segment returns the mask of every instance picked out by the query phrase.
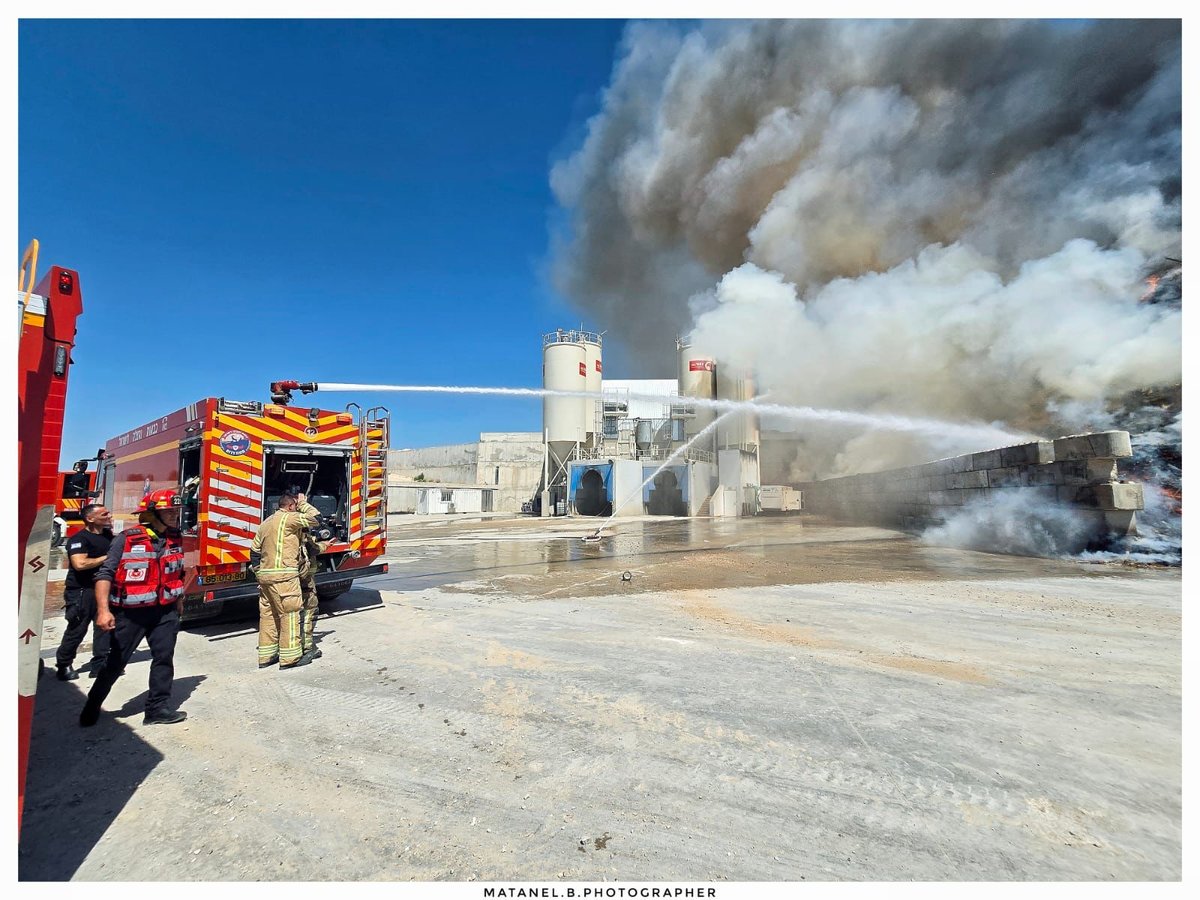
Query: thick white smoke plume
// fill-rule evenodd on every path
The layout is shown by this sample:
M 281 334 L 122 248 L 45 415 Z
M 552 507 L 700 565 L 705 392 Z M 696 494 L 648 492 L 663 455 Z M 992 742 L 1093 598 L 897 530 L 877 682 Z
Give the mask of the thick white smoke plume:
M 555 262 L 558 287 L 639 354 L 646 375 L 674 374 L 673 336 L 682 333 L 724 365 L 750 369 L 778 402 L 987 422 L 1050 436 L 1067 433 L 1060 410 L 1100 421 L 1130 392 L 1181 381 L 1180 302 L 1145 302 L 1147 277 L 1180 255 L 1181 40 L 1177 20 L 1076 23 L 989 21 L 721 23 L 688 27 L 644 23 L 629 27 L 601 110 L 576 153 L 553 168 L 551 184 L 572 220 Z M 982 448 L 915 437 L 808 428 L 797 434 L 791 480 L 884 468 Z
M 1027 262 L 1005 282 L 978 253 L 963 244 L 931 247 L 887 272 L 834 281 L 809 292 L 803 303 L 783 276 L 748 263 L 727 274 L 703 302 L 692 337 L 696 345 L 714 349 L 723 363 L 755 371 L 762 383 L 778 395 L 832 407 L 936 415 L 954 421 L 976 418 L 1045 433 L 1054 405 L 1069 402 L 1079 409 L 1102 409 L 1107 401 L 1140 386 L 1174 383 L 1180 376 L 1180 309 L 1139 303 L 1143 257 L 1131 248 L 1102 250 L 1089 241 L 1075 240 L 1050 257 Z M 977 449 L 949 441 L 939 445 L 871 435 L 869 440 L 843 444 L 832 461 L 808 445 L 800 456 L 834 474 Z
M 1091 527 L 1077 511 L 1054 503 L 1033 501 L 1017 492 L 997 491 L 993 496 L 967 505 L 955 511 L 944 523 L 927 530 L 921 537 L 924 542 L 934 545 L 1017 555 L 1052 557 L 1072 556 L 1084 551 L 1092 534 Z

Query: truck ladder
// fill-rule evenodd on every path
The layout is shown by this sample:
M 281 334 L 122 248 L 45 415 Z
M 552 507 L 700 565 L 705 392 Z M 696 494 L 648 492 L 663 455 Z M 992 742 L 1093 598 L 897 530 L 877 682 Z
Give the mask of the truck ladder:
M 374 407 L 365 412 L 360 421 L 360 434 L 363 451 L 363 484 L 361 494 L 361 516 L 363 533 L 386 530 L 387 452 L 390 445 L 390 415 L 386 407 Z

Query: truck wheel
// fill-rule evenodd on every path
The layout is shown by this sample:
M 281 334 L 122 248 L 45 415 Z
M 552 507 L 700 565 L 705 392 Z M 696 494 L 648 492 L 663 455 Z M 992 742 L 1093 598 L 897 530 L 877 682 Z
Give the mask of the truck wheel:
M 317 585 L 317 593 L 319 603 L 327 603 L 331 602 L 351 588 L 353 583 L 351 579 L 329 582 Z

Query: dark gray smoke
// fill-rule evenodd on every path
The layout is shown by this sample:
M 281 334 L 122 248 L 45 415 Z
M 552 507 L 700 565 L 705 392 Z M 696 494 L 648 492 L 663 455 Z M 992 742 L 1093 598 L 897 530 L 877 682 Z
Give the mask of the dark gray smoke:
M 1075 238 L 1102 249 L 1129 249 L 1143 261 L 1179 255 L 1180 189 L 1180 24 L 1176 21 L 1103 21 L 1084 25 L 1009 21 L 835 22 L 773 21 L 682 26 L 638 24 L 628 28 L 601 113 L 592 120 L 584 144 L 551 172 L 555 194 L 571 215 L 571 232 L 561 244 L 555 269 L 558 288 L 639 353 L 649 374 L 671 374 L 671 339 L 690 325 L 689 300 L 746 262 L 782 277 L 802 300 L 832 280 L 888 271 L 934 245 L 962 245 L 979 256 L 979 268 L 1007 281 L 1028 261 L 1050 257 Z
M 600 112 L 591 122 L 583 146 L 552 170 L 552 184 L 573 225 L 560 244 L 555 269 L 559 288 L 638 355 L 645 375 L 674 373 L 671 338 L 681 332 L 723 364 L 755 371 L 760 387 L 782 402 L 995 423 L 1051 436 L 1067 432 L 1057 411 L 1070 408 L 1075 428 L 1101 421 L 1127 392 L 1180 383 L 1181 298 L 1147 286 L 1146 277 L 1177 267 L 1180 254 L 1181 41 L 1179 21 L 1107 21 L 1082 24 L 1003 21 L 804 21 L 630 26 Z M 810 477 L 876 469 L 979 448 L 873 433 L 810 430 L 797 436 L 796 471 Z

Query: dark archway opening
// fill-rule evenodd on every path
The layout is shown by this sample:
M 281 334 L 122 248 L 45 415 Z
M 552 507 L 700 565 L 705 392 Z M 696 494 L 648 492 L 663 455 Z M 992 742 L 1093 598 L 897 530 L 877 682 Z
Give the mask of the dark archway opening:
M 647 513 L 651 515 L 686 516 L 687 510 L 682 491 L 678 483 L 677 477 L 674 472 L 667 470 L 655 476 L 652 489 L 649 493 L 647 504 Z
M 575 507 L 577 514 L 585 516 L 612 516 L 612 504 L 608 499 L 603 477 L 601 473 L 593 468 L 583 474 L 576 489 L 575 502 Z

